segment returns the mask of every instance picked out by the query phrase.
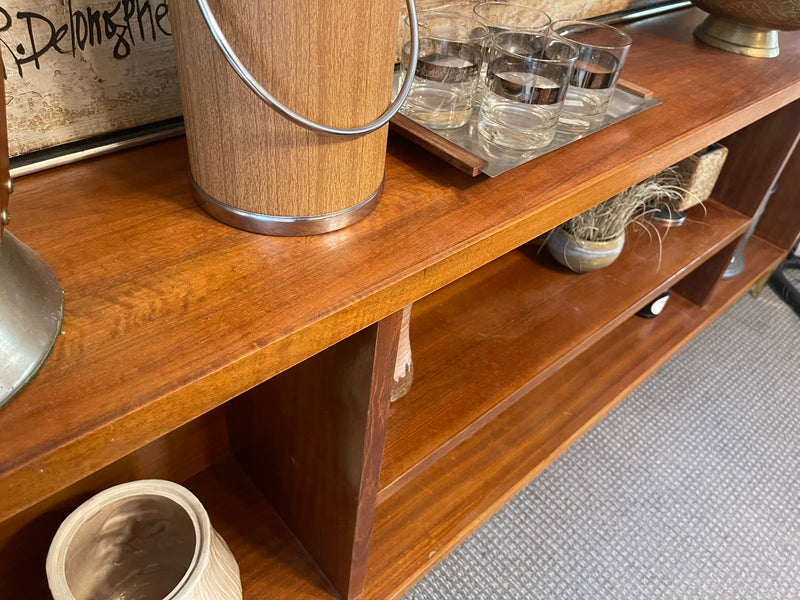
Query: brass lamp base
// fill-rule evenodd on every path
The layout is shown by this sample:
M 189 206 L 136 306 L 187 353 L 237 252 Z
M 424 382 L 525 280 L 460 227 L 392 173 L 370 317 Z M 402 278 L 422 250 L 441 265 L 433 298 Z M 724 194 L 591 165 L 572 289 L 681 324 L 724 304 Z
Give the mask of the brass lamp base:
M 700 40 L 710 45 L 730 52 L 752 57 L 763 58 L 770 58 L 779 56 L 778 30 L 742 24 L 726 18 L 710 15 L 695 29 L 694 34 Z

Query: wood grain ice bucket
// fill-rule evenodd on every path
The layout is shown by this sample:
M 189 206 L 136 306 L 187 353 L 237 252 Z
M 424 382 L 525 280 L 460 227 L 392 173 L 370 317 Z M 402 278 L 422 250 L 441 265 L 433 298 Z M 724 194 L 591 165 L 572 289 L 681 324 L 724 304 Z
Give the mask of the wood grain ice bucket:
M 48 583 L 54 600 L 242 600 L 242 590 L 238 565 L 226 544 L 212 527 L 207 514 L 199 500 L 185 488 L 172 482 L 160 480 L 141 480 L 112 487 L 91 498 L 70 514 L 60 527 L 51 544 L 46 563 Z
M 335 230 L 361 219 L 375 207 L 383 185 L 388 121 L 405 99 L 412 82 L 406 81 L 398 97 L 390 104 L 399 8 L 395 0 L 172 0 L 170 4 L 189 152 L 191 175 L 197 201 L 209 214 L 230 225 L 259 233 L 278 235 L 307 235 Z M 415 61 L 417 32 L 415 17 L 411 26 Z M 415 15 L 414 0 L 407 0 L 409 14 Z

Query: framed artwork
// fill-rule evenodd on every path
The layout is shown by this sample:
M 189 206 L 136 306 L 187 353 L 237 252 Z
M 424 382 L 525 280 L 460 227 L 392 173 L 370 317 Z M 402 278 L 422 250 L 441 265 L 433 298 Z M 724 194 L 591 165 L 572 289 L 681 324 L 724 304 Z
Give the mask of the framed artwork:
M 16 156 L 116 131 L 181 116 L 181 109 L 167 0 L 0 0 L 0 54 L 5 68 L 7 113 L 10 156 Z

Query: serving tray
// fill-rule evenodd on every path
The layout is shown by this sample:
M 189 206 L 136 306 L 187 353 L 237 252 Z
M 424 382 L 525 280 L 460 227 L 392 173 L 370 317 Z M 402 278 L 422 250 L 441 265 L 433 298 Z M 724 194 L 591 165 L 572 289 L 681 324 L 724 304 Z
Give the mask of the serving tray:
M 398 113 L 391 119 L 391 128 L 395 131 L 466 173 L 476 176 L 480 173 L 493 177 L 603 129 L 659 104 L 650 91 L 626 81 L 620 80 L 612 97 L 604 120 L 601 124 L 579 135 L 557 132 L 553 141 L 548 146 L 528 152 L 506 150 L 485 141 L 479 134 L 477 128 L 477 110 L 473 111 L 471 120 L 460 128 L 448 130 L 433 130 Z

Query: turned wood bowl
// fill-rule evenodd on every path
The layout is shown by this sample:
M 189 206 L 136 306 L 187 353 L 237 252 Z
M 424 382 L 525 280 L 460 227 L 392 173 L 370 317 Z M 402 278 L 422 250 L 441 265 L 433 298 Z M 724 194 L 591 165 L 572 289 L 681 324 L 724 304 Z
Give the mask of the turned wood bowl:
M 711 15 L 694 31 L 697 37 L 710 45 L 743 55 L 759 57 L 773 57 L 779 55 L 778 30 L 800 30 L 800 0 L 691 0 L 694 4 Z

